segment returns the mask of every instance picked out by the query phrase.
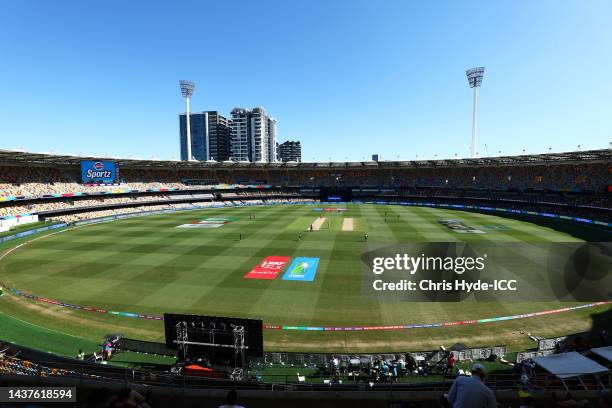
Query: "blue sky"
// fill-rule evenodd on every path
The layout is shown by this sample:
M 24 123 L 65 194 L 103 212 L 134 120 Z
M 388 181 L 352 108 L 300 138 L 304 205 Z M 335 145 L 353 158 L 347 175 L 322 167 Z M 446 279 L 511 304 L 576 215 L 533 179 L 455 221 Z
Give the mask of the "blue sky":
M 279 140 L 301 139 L 304 160 L 360 160 L 376 152 L 388 159 L 440 158 L 469 155 L 472 97 L 464 72 L 469 66 L 486 66 L 485 78 L 479 93 L 479 155 L 534 153 L 575 150 L 579 143 L 583 148 L 607 148 L 612 139 L 612 5 L 611 1 L 467 1 L 349 0 L 190 2 L 118 1 L 88 2 L 19 0 L 0 4 L 0 148 L 64 153 L 171 159 L 179 156 L 177 114 L 185 108 L 178 87 L 178 79 L 192 79 L 198 84 L 191 104 L 194 111 L 216 109 L 228 115 L 233 107 L 263 106 L 278 119 Z

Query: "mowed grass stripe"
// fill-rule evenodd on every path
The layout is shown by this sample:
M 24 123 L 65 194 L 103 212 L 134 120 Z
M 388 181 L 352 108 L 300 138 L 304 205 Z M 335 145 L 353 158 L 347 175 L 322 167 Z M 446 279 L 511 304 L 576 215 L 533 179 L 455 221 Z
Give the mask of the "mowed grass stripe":
M 389 205 L 390 206 L 381 206 L 377 207 L 378 214 L 382 217 L 377 222 L 385 222 L 385 212 L 389 230 L 393 235 L 395 242 L 423 242 L 428 240 L 417 227 L 422 227 L 425 223 L 420 216 L 416 215 L 412 212 L 402 211 L 404 209 L 398 207 Z
M 452 242 L 459 241 L 461 237 L 457 237 L 458 234 L 454 233 L 446 227 L 439 223 L 439 220 L 443 219 L 447 219 L 447 214 L 442 211 L 438 212 L 429 208 L 421 207 L 407 207 L 407 211 L 415 215 L 421 221 L 419 225 L 414 225 L 420 229 L 420 234 L 425 238 L 425 242 Z M 456 212 L 452 215 L 456 217 L 458 212 Z
M 469 222 L 471 222 L 489 235 L 494 235 L 499 240 L 503 240 L 503 235 L 513 241 L 534 242 L 581 242 L 582 240 L 572 237 L 564 233 L 561 233 L 552 229 L 525 222 L 493 215 L 470 212 L 465 212 L 464 218 Z M 499 229 L 485 228 L 488 226 L 506 227 L 506 229 Z

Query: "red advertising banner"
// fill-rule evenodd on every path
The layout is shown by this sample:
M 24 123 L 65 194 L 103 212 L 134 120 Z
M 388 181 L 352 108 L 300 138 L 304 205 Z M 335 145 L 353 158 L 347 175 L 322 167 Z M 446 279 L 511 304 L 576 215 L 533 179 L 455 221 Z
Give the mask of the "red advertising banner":
M 289 256 L 268 256 L 259 264 L 243 277 L 249 279 L 275 279 L 277 275 L 281 272 L 283 268 L 290 258 Z

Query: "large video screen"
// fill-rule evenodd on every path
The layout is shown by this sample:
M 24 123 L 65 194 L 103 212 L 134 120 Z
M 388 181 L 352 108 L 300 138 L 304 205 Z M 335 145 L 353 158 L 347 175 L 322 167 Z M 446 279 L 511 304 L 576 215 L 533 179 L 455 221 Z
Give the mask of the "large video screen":
M 119 170 L 117 162 L 105 161 L 81 161 L 81 165 L 82 183 L 87 184 L 118 184 L 119 180 Z
M 333 188 L 321 187 L 320 192 L 320 200 L 327 202 L 350 202 L 352 199 L 352 190 L 349 188 Z

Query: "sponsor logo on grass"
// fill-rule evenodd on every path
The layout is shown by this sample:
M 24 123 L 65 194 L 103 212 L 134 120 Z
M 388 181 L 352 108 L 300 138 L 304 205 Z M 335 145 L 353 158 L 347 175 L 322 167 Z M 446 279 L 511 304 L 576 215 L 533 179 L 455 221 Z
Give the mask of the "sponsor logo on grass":
M 176 227 L 178 228 L 217 228 L 222 226 L 230 222 L 239 219 L 235 217 L 208 217 L 203 220 L 199 221 L 194 221 L 188 224 L 183 224 Z
M 239 218 L 237 217 L 233 217 L 229 216 L 231 217 L 208 217 L 203 220 L 203 222 L 221 222 L 225 223 L 239 220 Z
M 289 256 L 268 256 L 259 264 L 243 277 L 249 279 L 265 279 L 270 280 L 275 279 L 277 275 L 281 272 L 283 268 L 290 258 Z
M 439 220 L 438 222 L 443 225 L 455 232 L 462 233 L 473 233 L 482 234 L 486 232 L 468 226 L 460 220 L 449 219 L 451 220 Z
M 283 276 L 282 280 L 307 281 L 313 281 L 316 275 L 317 269 L 318 268 L 319 258 L 298 257 L 294 259 L 294 260 L 288 269 Z
M 192 223 L 188 224 L 185 224 L 179 225 L 175 228 L 196 229 L 205 229 L 216 228 L 220 227 L 224 225 L 224 223 Z

